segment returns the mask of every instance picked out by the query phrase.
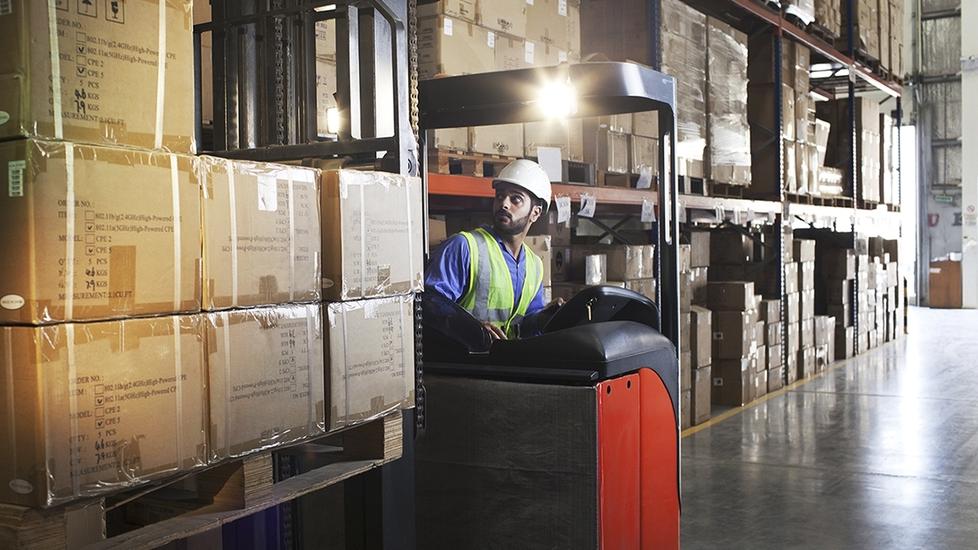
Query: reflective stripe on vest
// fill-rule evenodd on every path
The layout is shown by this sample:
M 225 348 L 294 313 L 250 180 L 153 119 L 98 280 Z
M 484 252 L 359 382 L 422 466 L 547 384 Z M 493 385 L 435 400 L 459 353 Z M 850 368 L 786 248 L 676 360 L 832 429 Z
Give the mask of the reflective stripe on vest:
M 467 290 L 459 304 L 480 321 L 487 321 L 500 328 L 511 338 L 516 337 L 515 328 L 526 314 L 530 304 L 539 291 L 542 284 L 543 272 L 542 260 L 527 246 L 522 246 L 525 255 L 526 273 L 519 302 L 514 310 L 514 291 L 512 279 L 502 251 L 494 236 L 481 227 L 471 232 L 462 232 L 469 247 L 469 280 Z

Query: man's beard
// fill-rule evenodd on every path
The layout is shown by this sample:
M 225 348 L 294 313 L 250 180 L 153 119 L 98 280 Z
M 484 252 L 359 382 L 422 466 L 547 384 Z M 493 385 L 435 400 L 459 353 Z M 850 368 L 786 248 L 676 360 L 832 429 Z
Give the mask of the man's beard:
M 499 220 L 494 218 L 493 226 L 495 231 L 502 236 L 514 236 L 522 233 L 530 223 L 528 214 L 522 218 L 517 219 L 513 219 L 509 214 L 502 211 L 497 211 L 496 216 L 497 218 L 501 213 L 509 217 L 511 221 L 508 225 L 504 226 L 500 224 Z

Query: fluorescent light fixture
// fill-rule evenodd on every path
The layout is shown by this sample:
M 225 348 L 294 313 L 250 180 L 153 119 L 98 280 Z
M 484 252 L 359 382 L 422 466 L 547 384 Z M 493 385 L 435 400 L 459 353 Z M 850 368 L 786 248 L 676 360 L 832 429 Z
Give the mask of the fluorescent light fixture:
M 577 100 L 576 91 L 569 81 L 561 81 L 557 80 L 544 84 L 540 89 L 537 100 L 538 106 L 545 118 L 550 119 L 561 119 L 569 117 L 577 113 Z
M 328 5 L 318 6 L 313 8 L 315 12 L 320 12 L 335 11 L 337 5 L 333 4 L 326 4 Z
M 334 107 L 327 108 L 326 114 L 327 132 L 331 134 L 338 134 L 341 126 L 341 120 L 338 108 Z

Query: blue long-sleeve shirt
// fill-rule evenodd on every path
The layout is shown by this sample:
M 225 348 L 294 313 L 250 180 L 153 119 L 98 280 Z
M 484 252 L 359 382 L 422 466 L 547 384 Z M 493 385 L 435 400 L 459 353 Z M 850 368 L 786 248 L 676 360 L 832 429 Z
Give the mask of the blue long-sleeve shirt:
M 425 274 L 425 283 L 426 291 L 438 293 L 455 302 L 459 302 L 467 290 L 469 278 L 469 248 L 465 237 L 460 234 L 455 234 L 450 237 L 433 252 Z M 484 227 L 493 236 L 500 247 L 510 273 L 514 291 L 514 310 L 518 304 L 526 276 L 526 255 L 522 247 L 517 257 L 513 257 L 501 240 L 490 227 Z M 527 316 L 531 315 L 543 309 L 545 304 L 542 285 L 528 307 Z

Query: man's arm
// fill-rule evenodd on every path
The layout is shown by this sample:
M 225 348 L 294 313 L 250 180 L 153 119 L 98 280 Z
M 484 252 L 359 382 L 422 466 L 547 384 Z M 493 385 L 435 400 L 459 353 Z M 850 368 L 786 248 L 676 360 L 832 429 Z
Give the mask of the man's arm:
M 425 272 L 425 290 L 429 292 L 437 292 L 452 301 L 458 302 L 467 290 L 469 278 L 469 251 L 465 237 L 460 234 L 455 234 L 450 237 L 434 251 Z

